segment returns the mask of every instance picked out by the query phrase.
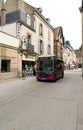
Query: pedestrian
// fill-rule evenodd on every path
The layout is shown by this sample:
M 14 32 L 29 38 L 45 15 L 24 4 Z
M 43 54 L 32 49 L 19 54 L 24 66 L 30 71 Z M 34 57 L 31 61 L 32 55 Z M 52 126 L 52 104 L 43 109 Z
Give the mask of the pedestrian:
M 36 73 L 36 65 L 34 65 L 33 68 L 33 74 L 35 77 Z

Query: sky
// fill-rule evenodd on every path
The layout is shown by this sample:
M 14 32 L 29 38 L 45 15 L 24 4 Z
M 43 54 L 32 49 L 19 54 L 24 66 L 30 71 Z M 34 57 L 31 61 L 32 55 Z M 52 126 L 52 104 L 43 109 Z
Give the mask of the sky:
M 82 0 L 47 0 L 49 1 L 45 0 L 24 0 L 24 1 L 32 6 L 36 7 L 38 7 L 36 8 L 41 7 L 43 11 L 42 13 L 45 18 L 50 18 L 50 24 L 54 27 L 62 26 L 63 30 L 63 34 L 65 38 L 65 40 L 71 41 L 70 42 L 70 43 L 74 50 L 75 49 L 79 49 L 80 45 L 81 47 L 82 41 L 82 31 L 81 14 L 79 10 L 79 7 L 81 7 Z

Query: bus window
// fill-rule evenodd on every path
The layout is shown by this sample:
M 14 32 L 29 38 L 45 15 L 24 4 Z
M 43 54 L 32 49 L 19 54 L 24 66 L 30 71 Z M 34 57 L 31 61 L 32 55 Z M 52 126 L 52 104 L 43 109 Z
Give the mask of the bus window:
M 42 61 L 40 62 L 39 60 L 38 64 L 38 68 L 37 66 L 39 72 L 40 71 L 52 71 L 53 69 L 53 64 L 50 60 L 50 62 L 46 61 Z

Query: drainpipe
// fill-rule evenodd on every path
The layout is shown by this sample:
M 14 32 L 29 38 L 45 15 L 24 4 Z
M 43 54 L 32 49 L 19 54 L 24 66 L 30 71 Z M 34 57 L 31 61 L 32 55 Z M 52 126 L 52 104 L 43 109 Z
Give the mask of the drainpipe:
M 1 26 L 4 26 L 6 23 L 6 11 L 7 11 L 4 6 L 4 1 L 2 1 L 2 5 L 1 12 Z

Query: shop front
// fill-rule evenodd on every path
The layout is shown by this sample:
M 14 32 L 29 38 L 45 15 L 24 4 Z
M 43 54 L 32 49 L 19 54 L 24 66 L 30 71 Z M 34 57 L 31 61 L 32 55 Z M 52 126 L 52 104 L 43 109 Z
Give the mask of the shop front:
M 22 76 L 24 77 L 28 76 L 32 76 L 34 72 L 33 73 L 34 69 L 33 71 L 34 66 L 36 63 L 36 55 L 29 55 L 27 56 L 23 55 L 22 64 Z

